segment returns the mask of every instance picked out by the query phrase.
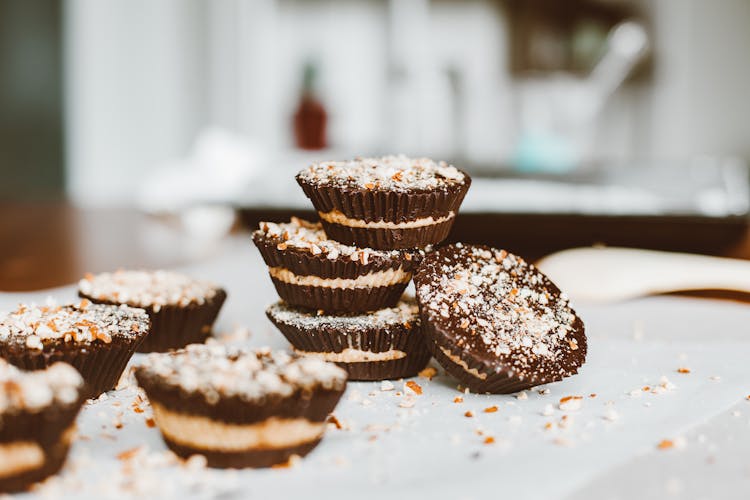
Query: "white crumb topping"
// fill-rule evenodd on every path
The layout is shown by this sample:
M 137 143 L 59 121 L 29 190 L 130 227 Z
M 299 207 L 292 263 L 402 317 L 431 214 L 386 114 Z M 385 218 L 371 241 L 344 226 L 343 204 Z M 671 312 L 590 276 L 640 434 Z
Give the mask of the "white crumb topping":
M 530 375 L 530 367 L 541 359 L 558 360 L 579 348 L 572 335 L 576 318 L 566 296 L 549 288 L 541 273 L 521 258 L 502 250 L 458 244 L 453 247 L 457 257 L 453 260 L 445 258 L 430 269 L 430 282 L 419 282 L 417 290 L 420 302 L 431 316 L 455 323 L 456 344 L 467 347 L 481 347 L 497 356 L 506 358 L 522 377 Z
M 38 411 L 53 404 L 66 405 L 72 404 L 79 400 L 84 380 L 76 369 L 65 363 L 55 363 L 43 370 L 31 371 L 22 371 L 3 360 L 0 360 L 0 412 L 15 412 L 23 410 Z
M 330 389 L 343 389 L 347 377 L 346 372 L 332 363 L 307 357 L 300 357 L 284 351 L 272 351 L 268 349 L 247 350 L 218 344 L 194 344 L 173 353 L 157 353 L 148 355 L 138 369 L 145 377 L 152 377 L 169 386 L 178 387 L 188 393 L 201 393 L 209 404 L 216 404 L 221 397 L 237 396 L 249 401 L 258 400 L 273 394 L 288 396 L 299 390 L 308 390 L 318 386 Z
M 443 161 L 437 162 L 428 158 L 410 158 L 403 155 L 374 158 L 357 158 L 346 161 L 332 161 L 315 163 L 300 172 L 297 177 L 311 183 L 330 185 L 334 186 L 395 191 L 419 190 L 424 191 L 436 189 L 450 185 L 464 184 L 466 177 L 461 171 Z
M 420 324 L 418 304 L 411 298 L 402 299 L 394 308 L 385 308 L 370 313 L 333 315 L 320 314 L 296 308 L 280 301 L 268 307 L 267 312 L 277 322 L 290 325 L 298 329 L 317 330 L 321 328 L 329 328 L 344 332 L 356 332 L 364 329 L 381 328 L 397 325 L 406 325 L 410 328 L 418 327 Z
M 125 304 L 138 307 L 153 307 L 155 312 L 165 305 L 173 305 L 186 306 L 192 303 L 202 304 L 217 294 L 218 287 L 212 283 L 193 279 L 187 276 L 174 272 L 162 270 L 151 271 L 137 270 L 119 270 L 115 272 L 90 275 L 79 281 L 79 291 L 83 294 L 94 299 Z
M 424 255 L 425 250 L 411 250 L 405 251 L 393 250 L 389 251 L 345 245 L 334 240 L 328 239 L 320 223 L 312 223 L 293 216 L 288 223 L 261 222 L 260 227 L 254 234 L 264 236 L 276 242 L 278 250 L 284 250 L 289 247 L 307 251 L 314 255 L 323 255 L 330 260 L 334 260 L 342 256 L 367 264 L 374 257 L 380 257 L 388 259 L 404 258 L 410 260 L 417 254 Z
M 124 305 L 117 306 L 93 304 L 84 298 L 80 303 L 57 306 L 19 305 L 16 310 L 0 314 L 0 341 L 8 343 L 23 343 L 29 349 L 43 350 L 48 340 L 57 341 L 88 343 L 98 340 L 109 344 L 113 337 L 130 338 L 146 334 L 149 328 L 150 320 L 145 310 Z

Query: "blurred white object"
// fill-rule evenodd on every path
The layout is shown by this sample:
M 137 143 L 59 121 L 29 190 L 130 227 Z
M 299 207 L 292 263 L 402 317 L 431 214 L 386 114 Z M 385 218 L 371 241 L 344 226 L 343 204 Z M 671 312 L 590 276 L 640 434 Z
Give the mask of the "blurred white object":
M 750 262 L 741 260 L 692 254 L 610 247 L 612 248 L 576 248 L 555 253 L 540 260 L 536 265 L 562 290 L 575 300 L 586 302 L 607 302 L 620 301 L 655 294 L 694 290 L 726 290 L 750 293 Z
M 267 154 L 259 147 L 249 142 L 242 136 L 217 128 L 209 128 L 200 133 L 188 157 L 156 168 L 150 175 L 146 175 L 138 192 L 137 199 L 138 207 L 150 213 L 174 213 L 195 205 L 220 204 L 236 198 L 245 191 L 268 163 Z
M 586 78 L 560 73 L 528 79 L 520 87 L 520 138 L 514 161 L 518 168 L 525 171 L 539 171 L 562 172 L 571 170 L 590 158 L 597 131 L 597 121 L 605 105 L 648 50 L 648 37 L 642 25 L 632 21 L 626 21 L 614 27 L 609 34 L 604 54 Z

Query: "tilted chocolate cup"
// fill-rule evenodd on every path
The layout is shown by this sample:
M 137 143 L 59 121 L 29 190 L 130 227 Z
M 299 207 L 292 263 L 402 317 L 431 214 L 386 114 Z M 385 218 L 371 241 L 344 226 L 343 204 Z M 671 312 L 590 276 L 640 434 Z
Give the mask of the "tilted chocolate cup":
M 314 313 L 289 307 L 283 304 L 274 304 L 267 309 L 266 313 L 268 317 L 287 339 L 298 353 L 317 356 L 328 360 L 325 356 L 342 357 L 350 350 L 368 353 L 371 360 L 345 361 L 333 361 L 348 372 L 350 380 L 359 380 L 363 381 L 397 379 L 414 376 L 427 365 L 431 357 L 422 334 L 418 318 L 405 323 L 395 322 L 387 325 L 374 323 L 370 325 L 365 324 L 356 329 L 343 329 L 330 325 L 324 325 L 308 328 L 302 328 L 298 321 L 285 321 L 275 312 L 280 307 L 297 314 L 304 321 L 305 316 L 314 317 Z

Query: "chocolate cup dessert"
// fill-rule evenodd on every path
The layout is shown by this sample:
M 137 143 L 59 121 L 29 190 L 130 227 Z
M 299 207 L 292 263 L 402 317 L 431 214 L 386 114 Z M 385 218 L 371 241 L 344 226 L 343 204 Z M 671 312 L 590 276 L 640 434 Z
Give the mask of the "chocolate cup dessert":
M 0 492 L 8 493 L 26 490 L 33 484 L 58 472 L 65 462 L 75 429 L 75 419 L 84 401 L 84 381 L 75 369 L 63 363 L 56 363 L 42 371 L 24 372 L 0 359 L 0 417 L 2 421 L 0 428 Z
M 253 233 L 253 240 L 269 269 L 269 273 L 279 296 L 286 302 L 295 306 L 332 313 L 372 311 L 396 305 L 424 254 L 422 250 L 398 250 L 384 251 L 345 245 L 327 238 L 319 223 L 311 223 L 293 217 L 290 222 L 277 224 L 262 222 L 259 229 Z
M 124 304 L 145 309 L 151 319 L 151 331 L 139 347 L 137 352 L 161 352 L 183 347 L 188 344 L 204 342 L 212 333 L 212 327 L 227 296 L 224 290 L 210 283 L 193 279 L 184 275 L 167 271 L 121 271 L 111 273 L 103 273 L 96 275 L 88 275 L 79 282 L 79 296 L 95 303 L 117 305 Z
M 575 374 L 585 361 L 587 344 L 583 323 L 570 306 L 567 298 L 544 274 L 521 258 L 504 251 L 484 246 L 465 245 L 458 243 L 440 249 L 426 257 L 414 278 L 422 322 L 429 349 L 443 367 L 472 391 L 480 393 L 512 393 L 542 384 L 554 382 Z
M 98 305 L 84 299 L 80 303 L 60 306 L 20 306 L 0 320 L 0 356 L 12 364 L 24 370 L 41 370 L 56 362 L 65 362 L 76 368 L 84 378 L 87 388 L 87 396 L 92 398 L 114 388 L 132 355 L 149 332 L 150 322 L 145 310 L 126 306 Z
M 293 455 L 304 456 L 317 446 L 324 434 L 328 414 L 332 412 L 346 388 L 346 373 L 331 363 L 301 357 L 284 352 L 272 352 L 265 349 L 250 351 L 215 344 L 203 345 L 195 344 L 176 352 L 150 355 L 134 372 L 139 385 L 144 389 L 153 409 L 155 421 L 168 447 L 184 459 L 196 453 L 205 456 L 209 467 L 225 468 L 268 467 L 285 462 Z
M 423 247 L 442 242 L 447 238 L 460 206 L 471 184 L 469 175 L 444 162 L 438 162 L 425 158 L 408 158 L 404 156 L 388 156 L 380 158 L 359 158 L 349 161 L 316 163 L 298 173 L 295 178 L 319 214 L 325 233 L 332 239 L 345 244 L 386 250 Z
M 281 302 L 269 306 L 266 311 L 268 317 L 292 345 L 297 353 L 336 363 L 348 372 L 350 380 L 381 380 L 403 378 L 413 376 L 425 367 L 431 357 L 421 332 L 418 306 L 412 299 L 399 302 L 394 308 L 382 309 L 369 314 L 323 315 L 297 308 Z

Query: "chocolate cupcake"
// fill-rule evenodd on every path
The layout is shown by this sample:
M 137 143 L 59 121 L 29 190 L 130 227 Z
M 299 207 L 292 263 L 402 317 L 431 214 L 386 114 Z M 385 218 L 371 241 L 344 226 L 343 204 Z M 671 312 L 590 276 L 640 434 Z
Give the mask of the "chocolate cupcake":
M 293 217 L 289 223 L 276 223 L 261 222 L 260 229 L 253 232 L 253 239 L 269 269 L 269 273 L 280 298 L 292 305 L 329 312 L 364 312 L 395 306 L 411 278 L 413 273 L 424 254 L 423 250 L 396 250 L 386 251 L 350 246 L 328 239 L 320 224 L 307 222 Z
M 125 306 L 99 305 L 90 303 L 86 298 L 78 304 L 38 306 L 21 305 L 14 311 L 0 315 L 0 356 L 12 364 L 25 370 L 41 370 L 58 361 L 66 362 L 78 370 L 87 384 L 88 396 L 95 397 L 115 387 L 127 363 L 137 348 L 148 334 L 150 322 L 147 313 L 142 309 Z
M 346 373 L 335 365 L 312 359 L 303 358 L 284 352 L 272 352 L 266 349 L 248 351 L 216 344 L 187 346 L 184 350 L 163 354 L 152 354 L 136 369 L 135 376 L 140 386 L 144 389 L 153 409 L 154 419 L 167 445 L 178 455 L 186 458 L 195 454 L 205 455 L 209 466 L 223 468 L 266 467 L 285 462 L 293 455 L 304 456 L 318 444 L 324 433 L 327 415 L 332 412 L 345 389 Z
M 111 273 L 103 273 L 96 275 L 88 275 L 79 282 L 79 296 L 100 304 L 124 304 L 145 309 L 151 320 L 151 333 L 139 347 L 138 352 L 159 352 L 182 347 L 189 344 L 203 342 L 212 334 L 212 327 L 227 296 L 226 292 L 212 283 L 196 280 L 178 273 L 160 270 L 156 271 L 129 271 L 121 270 Z
M 267 316 L 284 335 L 298 353 L 336 363 L 348 371 L 350 380 L 379 380 L 411 377 L 425 367 L 431 357 L 421 331 L 418 307 L 412 298 L 399 302 L 396 307 L 383 309 L 370 314 L 324 315 L 299 309 L 281 302 L 271 305 L 266 311 Z
M 404 156 L 387 156 L 380 158 L 359 158 L 349 161 L 316 163 L 298 173 L 296 179 L 317 210 L 328 238 L 347 244 L 385 250 L 422 247 L 442 242 L 448 235 L 460 205 L 472 181 L 467 174 L 444 162 L 438 162 L 425 158 L 410 159 Z
M 585 361 L 587 346 L 583 323 L 570 306 L 567 297 L 540 271 L 520 258 L 505 251 L 482 246 L 463 245 L 459 243 L 442 248 L 426 257 L 414 278 L 423 327 L 428 346 L 439 363 L 449 372 L 474 392 L 509 393 L 560 380 L 576 373 Z
M 22 371 L 0 359 L 0 492 L 14 492 L 24 490 L 33 484 L 55 474 L 62 468 L 75 432 L 75 419 L 84 401 L 83 392 L 84 382 L 79 373 L 72 367 L 63 363 L 56 363 L 43 370 L 28 372 Z

